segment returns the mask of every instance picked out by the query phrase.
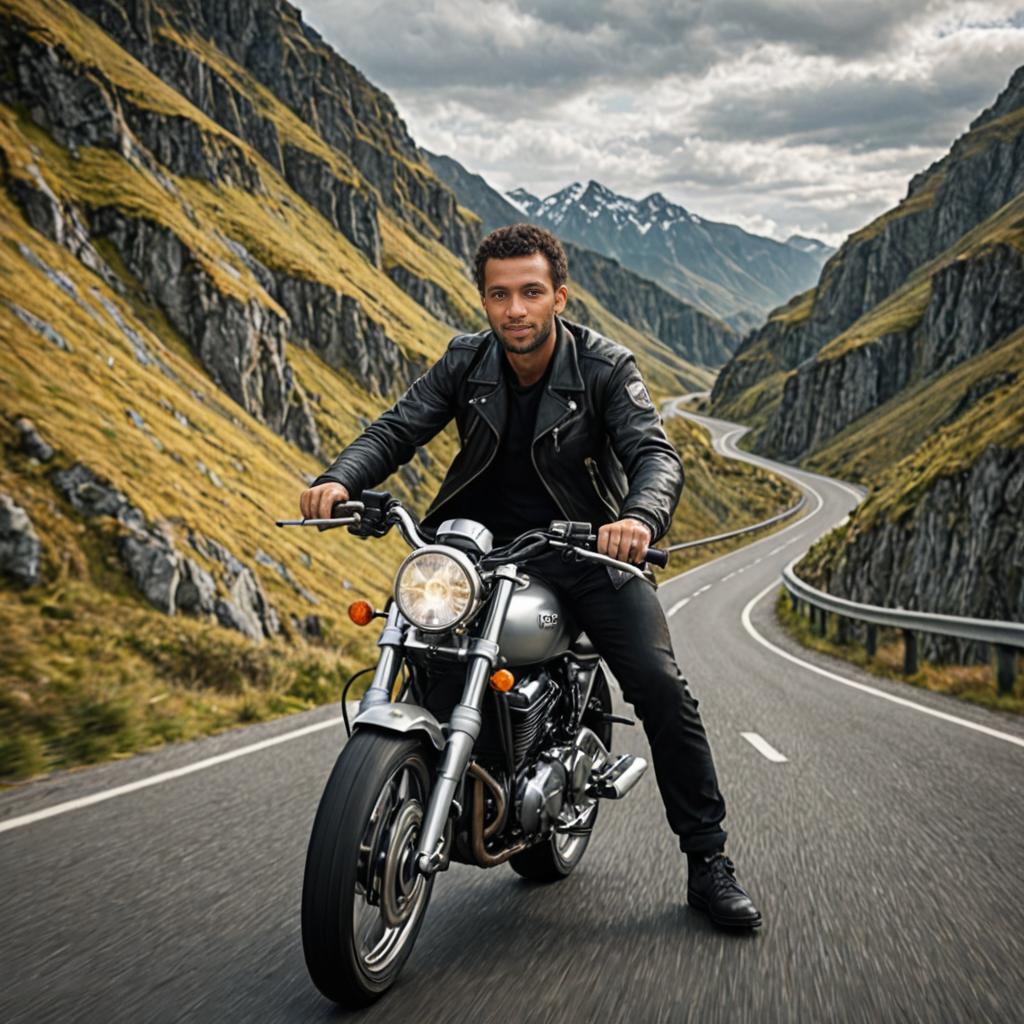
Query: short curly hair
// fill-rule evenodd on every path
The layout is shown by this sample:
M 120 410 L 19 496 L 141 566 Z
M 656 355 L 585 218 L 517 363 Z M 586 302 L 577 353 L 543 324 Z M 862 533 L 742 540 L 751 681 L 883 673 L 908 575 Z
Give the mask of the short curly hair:
M 549 265 L 553 286 L 555 291 L 567 282 L 568 268 L 566 254 L 559 240 L 550 232 L 538 226 L 524 223 L 518 223 L 494 230 L 483 239 L 477 249 L 474 261 L 474 278 L 481 296 L 484 290 L 484 269 L 488 259 L 505 259 L 542 253 L 546 258 Z

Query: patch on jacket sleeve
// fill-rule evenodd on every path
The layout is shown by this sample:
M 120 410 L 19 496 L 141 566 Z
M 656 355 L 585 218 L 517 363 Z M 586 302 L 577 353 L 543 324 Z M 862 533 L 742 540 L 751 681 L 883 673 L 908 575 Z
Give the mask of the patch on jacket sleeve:
M 640 409 L 649 409 L 653 408 L 653 403 L 642 380 L 638 377 L 626 383 L 626 391 L 631 402 Z

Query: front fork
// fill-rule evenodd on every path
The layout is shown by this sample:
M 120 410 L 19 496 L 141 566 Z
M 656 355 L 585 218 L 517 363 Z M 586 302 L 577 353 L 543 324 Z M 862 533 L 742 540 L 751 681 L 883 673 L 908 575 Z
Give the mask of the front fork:
M 517 582 L 515 565 L 502 565 L 495 572 L 497 582 L 491 597 L 486 623 L 481 635 L 472 642 L 469 654 L 470 663 L 461 702 L 454 707 L 449 719 L 449 731 L 436 785 L 431 795 L 421 832 L 416 861 L 419 871 L 425 875 L 436 873 L 443 861 L 444 832 L 456 793 L 469 763 L 473 748 L 480 732 L 482 720 L 481 710 L 486 689 L 499 653 L 498 641 Z
M 472 641 L 468 654 L 469 666 L 461 702 L 455 706 L 450 715 L 447 739 L 436 783 L 431 794 L 422 827 L 416 857 L 416 867 L 424 875 L 433 875 L 443 864 L 444 832 L 458 788 L 466 770 L 482 724 L 481 710 L 487 686 L 499 653 L 498 639 L 507 616 L 512 596 L 518 584 L 515 565 L 502 565 L 495 570 L 496 583 L 490 599 L 486 622 L 481 635 Z M 372 682 L 361 701 L 360 712 L 391 700 L 391 689 L 400 664 L 403 633 L 396 605 L 392 605 L 385 628 L 378 642 L 382 649 Z

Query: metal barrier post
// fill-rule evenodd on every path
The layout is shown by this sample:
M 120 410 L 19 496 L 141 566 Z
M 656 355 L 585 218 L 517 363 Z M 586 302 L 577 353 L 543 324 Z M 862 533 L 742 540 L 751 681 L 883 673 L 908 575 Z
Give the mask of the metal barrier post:
M 996 644 L 997 670 L 997 683 L 998 693 L 1002 695 L 1008 695 L 1012 693 L 1016 675 L 1016 660 L 1017 652 L 1015 648 L 1002 644 Z
M 842 645 L 849 644 L 849 620 L 843 616 L 837 616 L 837 642 Z
M 878 629 L 877 625 L 873 623 L 868 623 L 866 630 L 866 651 L 869 658 L 874 658 L 877 651 L 877 639 Z
M 905 675 L 912 675 L 918 672 L 918 647 L 916 634 L 911 630 L 907 629 L 903 629 L 904 649 L 904 663 L 903 670 Z

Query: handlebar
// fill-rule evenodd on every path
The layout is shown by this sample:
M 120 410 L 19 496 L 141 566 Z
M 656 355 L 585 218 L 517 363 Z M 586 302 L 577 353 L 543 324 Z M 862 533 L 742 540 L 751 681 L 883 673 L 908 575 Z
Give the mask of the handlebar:
M 413 515 L 388 493 L 367 490 L 362 493 L 361 499 L 334 503 L 330 519 L 278 520 L 277 526 L 314 526 L 321 530 L 348 526 L 351 533 L 361 537 L 383 536 L 396 524 L 407 543 L 414 549 L 431 544 L 431 539 L 424 535 Z M 638 565 L 595 552 L 593 548 L 597 541 L 597 535 L 591 532 L 591 524 L 571 521 L 553 521 L 548 531 L 533 530 L 504 547 L 512 548 L 524 537 L 546 538 L 549 544 L 557 548 L 574 550 L 580 556 L 643 576 Z M 661 568 L 667 566 L 669 551 L 649 546 L 644 552 L 644 561 Z

